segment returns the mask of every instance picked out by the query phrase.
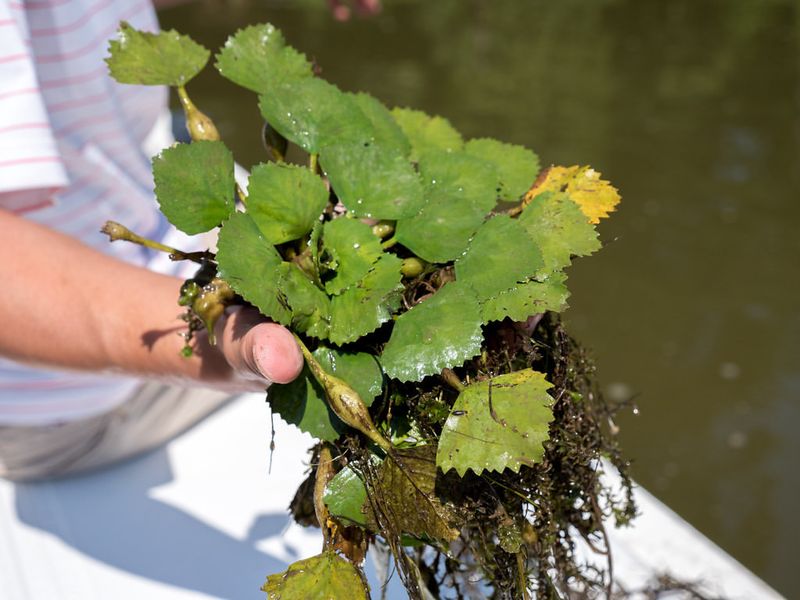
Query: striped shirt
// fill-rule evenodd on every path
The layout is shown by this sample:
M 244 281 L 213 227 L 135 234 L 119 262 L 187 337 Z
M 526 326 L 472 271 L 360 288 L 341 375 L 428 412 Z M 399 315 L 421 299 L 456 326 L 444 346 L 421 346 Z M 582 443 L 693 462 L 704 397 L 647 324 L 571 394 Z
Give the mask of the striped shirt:
M 170 229 L 154 202 L 150 155 L 145 146 L 153 131 L 165 132 L 156 126 L 166 110 L 165 88 L 119 85 L 108 76 L 104 58 L 121 19 L 142 30 L 157 31 L 157 19 L 149 0 L 0 0 L 0 207 L 77 238 L 95 248 L 130 263 L 151 267 L 154 258 L 149 251 L 131 244 L 111 244 L 98 230 L 110 218 L 149 238 L 164 239 Z M 128 396 L 140 382 L 126 378 L 51 371 L 31 368 L 0 358 L 0 424 L 45 424 L 83 418 L 112 409 Z

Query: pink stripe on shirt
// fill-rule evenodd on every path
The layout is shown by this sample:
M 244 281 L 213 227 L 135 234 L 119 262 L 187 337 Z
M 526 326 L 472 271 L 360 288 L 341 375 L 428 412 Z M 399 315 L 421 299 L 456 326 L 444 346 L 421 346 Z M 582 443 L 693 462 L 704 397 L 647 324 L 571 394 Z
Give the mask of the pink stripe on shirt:
M 86 55 L 97 49 L 98 45 L 113 35 L 118 30 L 118 24 L 114 23 L 112 26 L 104 30 L 98 35 L 93 38 L 85 45 L 70 52 L 60 52 L 55 54 L 41 55 L 34 57 L 37 64 L 57 63 L 76 59 Z M 121 17 L 124 20 L 133 18 L 136 14 L 149 8 L 150 2 L 146 0 L 139 3 Z
M 39 91 L 37 87 L 29 87 L 16 90 L 0 93 L 0 101 L 6 98 L 13 97 L 20 95 L 29 94 L 34 94 Z
M 72 0 L 28 0 L 25 4 L 18 2 L 9 2 L 9 5 L 13 8 L 26 8 L 29 10 L 42 10 L 69 3 Z
M 53 205 L 53 200 L 51 196 L 55 193 L 56 189 L 52 188 L 45 193 L 48 197 L 35 204 L 25 206 L 21 208 L 12 210 L 12 213 L 18 216 L 21 216 L 27 213 L 31 213 L 49 207 Z
M 53 162 L 60 163 L 60 158 L 56 156 L 38 156 L 34 157 L 28 157 L 4 161 L 0 161 L 0 168 L 32 163 Z
M 51 113 L 58 112 L 71 109 L 84 107 L 93 104 L 101 102 L 108 98 L 108 94 L 106 93 L 99 94 L 77 98 L 57 103 L 49 104 L 48 108 Z
M 107 65 L 103 65 L 84 74 L 81 74 L 59 79 L 46 80 L 42 79 L 40 82 L 40 86 L 43 90 L 69 86 L 73 85 L 86 83 L 96 78 L 104 76 L 107 71 Z
M 31 29 L 30 34 L 35 37 L 52 36 L 67 33 L 75 30 L 85 25 L 96 13 L 112 4 L 112 0 L 103 0 L 89 8 L 77 19 L 71 23 L 62 26 L 37 29 Z
M 117 121 L 117 115 L 114 113 L 104 113 L 106 114 L 95 115 L 74 121 L 65 126 L 58 127 L 54 128 L 55 133 L 61 136 L 69 135 L 78 131 L 82 131 L 93 125 L 103 124 Z
M 11 55 L 7 55 L 0 58 L 0 64 L 5 63 L 27 59 L 28 55 L 26 54 L 15 54 Z
M 37 123 L 21 123 L 0 128 L 0 134 L 19 130 L 30 129 L 45 129 L 49 127 L 48 123 L 39 122 Z

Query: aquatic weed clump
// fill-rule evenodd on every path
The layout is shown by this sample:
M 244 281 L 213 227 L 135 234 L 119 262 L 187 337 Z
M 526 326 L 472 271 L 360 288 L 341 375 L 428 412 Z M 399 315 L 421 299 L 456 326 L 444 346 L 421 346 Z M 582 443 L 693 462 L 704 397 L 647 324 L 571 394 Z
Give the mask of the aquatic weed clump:
M 146 245 L 199 264 L 198 273 L 184 284 L 178 304 L 185 307 L 185 355 L 193 353 L 199 338 L 214 344 L 213 329 L 229 305 L 246 305 L 293 331 L 306 365 L 297 381 L 268 389 L 272 412 L 316 438 L 311 475 L 291 504 L 297 520 L 322 527 L 323 551 L 269 577 L 262 588 L 269 598 L 368 598 L 361 565 L 368 549 L 386 550 L 411 597 L 553 597 L 579 589 L 591 594 L 607 585 L 611 570 L 580 565 L 574 550 L 578 539 L 604 553 L 604 517 L 613 513 L 621 522 L 633 515 L 629 484 L 610 424 L 614 411 L 595 390 L 591 363 L 564 331 L 556 315 L 567 307 L 566 269 L 574 257 L 590 255 L 601 247 L 595 225 L 620 202 L 616 189 L 589 166 L 540 166 L 538 157 L 529 149 L 487 138 L 465 139 L 446 119 L 407 108 L 388 108 L 369 94 L 343 92 L 320 77 L 318 69 L 271 25 L 250 26 L 232 35 L 216 55 L 215 66 L 224 77 L 256 93 L 263 122 L 256 124 L 266 150 L 265 162 L 253 167 L 245 187 L 234 179 L 234 160 L 210 117 L 197 109 L 185 86 L 208 62 L 210 51 L 174 31 L 144 34 L 123 23 L 107 59 L 112 75 L 122 83 L 172 86 L 177 90 L 193 141 L 166 149 L 153 160 L 155 191 L 162 213 L 184 234 L 217 233 L 216 251 L 184 252 L 144 238 L 113 222 L 104 227 L 110 238 Z M 604 457 L 621 470 L 628 490 L 616 499 L 597 477 Z
M 462 519 L 460 536 L 445 549 L 405 549 L 415 566 L 402 574 L 412 587 L 421 581 L 436 598 L 522 598 L 525 589 L 535 590 L 536 597 L 602 597 L 608 593 L 611 569 L 587 568 L 575 554 L 575 545 L 588 544 L 604 556 L 609 550 L 604 528 L 612 521 L 623 526 L 636 514 L 628 471 L 616 438 L 615 414 L 625 406 L 611 404 L 597 391 L 593 364 L 585 350 L 568 335 L 557 314 L 547 313 L 532 333 L 520 324 L 508 322 L 497 323 L 487 337 L 501 342 L 502 346 L 457 370 L 474 381 L 524 368 L 539 368 L 552 381 L 553 417 L 542 461 L 511 471 L 479 476 L 469 471 L 463 478 L 452 472 L 436 475 L 436 492 Z M 425 380 L 422 384 L 393 386 L 391 392 L 404 399 L 401 418 L 420 423 L 420 431 L 427 444 L 434 444 L 458 394 L 447 383 Z M 300 487 L 290 510 L 302 525 L 318 524 L 308 514 L 315 472 L 313 467 L 306 484 Z M 354 472 L 368 472 L 369 453 L 349 439 L 335 449 Z M 623 488 L 613 490 L 602 484 L 603 458 L 621 474 Z M 401 532 L 395 532 L 394 544 L 403 545 Z M 367 494 L 381 494 L 380 489 L 368 489 Z M 319 462 L 316 453 L 312 458 L 312 466 Z

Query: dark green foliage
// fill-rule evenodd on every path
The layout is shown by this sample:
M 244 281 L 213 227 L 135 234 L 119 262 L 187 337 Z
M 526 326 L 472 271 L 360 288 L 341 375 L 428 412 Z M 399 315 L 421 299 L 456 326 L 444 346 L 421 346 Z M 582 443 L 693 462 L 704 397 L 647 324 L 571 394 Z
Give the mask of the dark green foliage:
M 278 244 L 299 239 L 311 231 L 328 201 L 328 193 L 322 180 L 306 169 L 295 166 L 270 163 L 256 166 L 249 177 L 247 211 L 266 238 L 273 244 Z
M 202 141 L 191 144 L 179 144 L 165 150 L 152 161 L 156 196 L 162 211 L 177 228 L 189 234 L 206 232 L 218 226 L 234 209 L 234 166 L 232 154 L 221 141 Z

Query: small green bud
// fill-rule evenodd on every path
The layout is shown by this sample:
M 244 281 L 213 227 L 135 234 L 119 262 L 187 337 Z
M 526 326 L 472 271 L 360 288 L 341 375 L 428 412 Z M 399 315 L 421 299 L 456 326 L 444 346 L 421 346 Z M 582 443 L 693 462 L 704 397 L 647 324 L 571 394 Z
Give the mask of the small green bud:
M 401 267 L 401 272 L 404 277 L 412 278 L 418 276 L 424 272 L 427 266 L 426 262 L 416 257 L 410 257 L 403 260 Z
M 395 229 L 395 224 L 391 221 L 381 221 L 376 224 L 372 226 L 372 233 L 381 239 L 384 239 L 393 233 Z
M 228 300 L 233 298 L 234 292 L 224 280 L 216 278 L 206 285 L 192 303 L 192 311 L 203 323 L 207 332 L 209 341 L 213 346 L 216 341 L 214 333 L 214 326 L 224 312 Z
M 190 306 L 201 292 L 202 289 L 195 280 L 189 280 L 185 281 L 181 288 L 178 303 L 181 306 Z
M 127 241 L 134 237 L 131 231 L 119 223 L 112 221 L 107 221 L 101 229 L 101 232 L 109 236 L 111 242 L 122 240 Z

